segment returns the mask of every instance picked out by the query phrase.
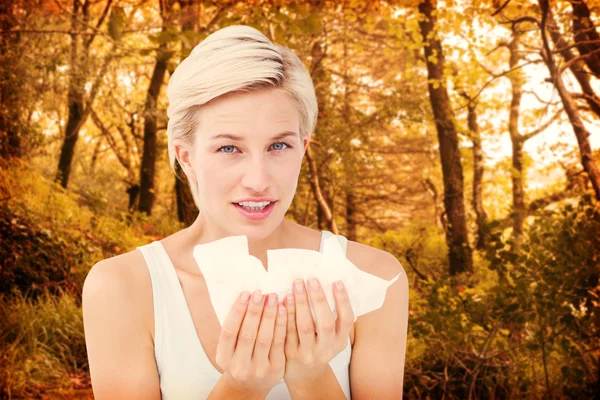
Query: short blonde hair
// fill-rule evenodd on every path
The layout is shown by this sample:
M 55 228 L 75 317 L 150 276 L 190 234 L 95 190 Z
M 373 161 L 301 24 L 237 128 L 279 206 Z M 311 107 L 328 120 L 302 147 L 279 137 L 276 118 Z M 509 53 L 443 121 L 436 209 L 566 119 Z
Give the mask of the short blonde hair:
M 180 63 L 171 76 L 168 84 L 167 95 L 169 102 L 167 113 L 169 119 L 167 127 L 169 160 L 171 168 L 175 169 L 174 139 L 179 138 L 192 143 L 195 135 L 198 111 L 207 103 L 224 95 L 237 92 L 248 92 L 277 87 L 287 93 L 298 108 L 300 116 L 300 137 L 309 139 L 316 125 L 318 110 L 316 95 L 311 77 L 301 60 L 289 49 L 283 46 L 274 44 L 263 34 L 252 27 L 241 25 L 233 25 L 216 31 L 207 37 L 193 49 L 189 56 Z M 195 202 L 199 208 L 195 184 L 189 182 Z

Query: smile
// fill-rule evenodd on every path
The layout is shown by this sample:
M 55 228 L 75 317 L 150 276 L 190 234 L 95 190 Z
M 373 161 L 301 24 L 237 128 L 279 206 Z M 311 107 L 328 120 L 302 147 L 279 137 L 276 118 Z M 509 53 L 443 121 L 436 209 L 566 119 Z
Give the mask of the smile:
M 275 205 L 276 201 L 272 202 L 252 203 L 243 202 L 243 206 L 237 203 L 232 203 L 236 208 L 246 219 L 251 220 L 261 220 L 267 218 L 271 212 Z

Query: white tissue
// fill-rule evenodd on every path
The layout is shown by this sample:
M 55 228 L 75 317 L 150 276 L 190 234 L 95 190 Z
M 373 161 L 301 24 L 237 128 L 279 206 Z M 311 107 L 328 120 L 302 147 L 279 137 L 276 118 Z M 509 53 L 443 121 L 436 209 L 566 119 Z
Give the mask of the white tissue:
M 322 252 L 296 248 L 267 250 L 267 254 L 269 270 L 267 272 L 259 259 L 249 254 L 247 236 L 242 235 L 227 237 L 208 243 L 195 246 L 193 255 L 207 283 L 210 299 L 221 326 L 239 295 L 243 291 L 253 292 L 260 289 L 263 294 L 276 293 L 281 300 L 286 294 L 291 293 L 294 280 L 301 279 L 317 278 L 323 287 L 330 308 L 337 319 L 332 285 L 335 281 L 342 280 L 348 293 L 355 318 L 382 307 L 388 287 L 395 282 L 401 273 L 389 281 L 380 278 L 359 269 L 347 259 L 335 234 L 324 240 Z M 310 303 L 311 312 L 315 320 L 313 308 Z

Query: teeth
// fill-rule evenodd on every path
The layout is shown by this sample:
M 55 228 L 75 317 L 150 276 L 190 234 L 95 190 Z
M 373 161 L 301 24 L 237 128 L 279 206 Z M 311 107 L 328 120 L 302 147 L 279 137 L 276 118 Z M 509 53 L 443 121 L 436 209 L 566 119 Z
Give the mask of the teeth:
M 245 202 L 237 203 L 245 209 L 249 211 L 260 211 L 267 207 L 270 203 L 269 201 L 264 201 L 266 202 Z
M 248 207 L 254 207 L 263 208 L 271 203 L 269 201 L 259 202 L 254 202 L 250 201 L 248 202 L 242 202 L 237 204 L 240 204 L 241 206 Z

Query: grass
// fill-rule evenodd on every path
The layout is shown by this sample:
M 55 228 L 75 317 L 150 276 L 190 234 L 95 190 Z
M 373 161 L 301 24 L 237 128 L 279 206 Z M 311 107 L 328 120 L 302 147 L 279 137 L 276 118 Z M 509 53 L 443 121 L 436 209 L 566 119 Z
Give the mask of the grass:
M 77 194 L 77 189 L 66 190 L 50 180 L 29 164 L 16 160 L 10 165 L 0 165 L 0 206 L 11 222 L 2 240 L 6 255 L 13 258 L 10 271 L 21 278 L 45 276 L 40 272 L 67 271 L 68 285 L 55 285 L 51 282 L 36 285 L 31 278 L 24 291 L 13 288 L 0 293 L 0 398 L 18 399 L 23 398 L 63 399 L 68 398 L 93 398 L 90 383 L 80 298 L 83 282 L 92 266 L 100 260 L 130 251 L 141 245 L 165 236 L 181 228 L 175 216 L 157 213 L 149 218 L 144 214 L 123 212 L 111 205 L 93 189 Z M 2 261 L 0 270 L 8 265 Z M 65 286 L 72 289 L 67 291 L 60 289 Z M 52 292 L 45 287 L 52 287 Z

